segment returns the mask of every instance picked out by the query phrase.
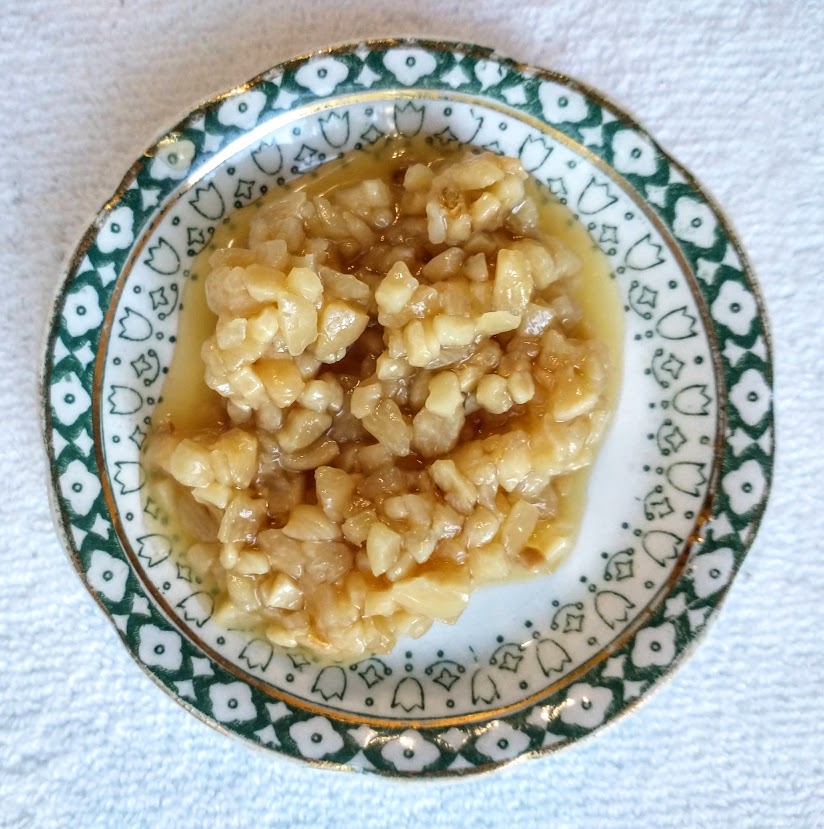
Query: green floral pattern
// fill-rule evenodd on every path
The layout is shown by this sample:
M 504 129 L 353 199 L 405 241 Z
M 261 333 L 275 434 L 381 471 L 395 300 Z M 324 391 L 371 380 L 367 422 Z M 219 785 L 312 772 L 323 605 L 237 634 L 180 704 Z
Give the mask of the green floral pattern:
M 477 47 L 407 41 L 349 47 L 286 64 L 193 113 L 140 159 L 79 250 L 55 308 L 44 378 L 46 433 L 61 524 L 75 565 L 118 628 L 127 647 L 158 682 L 206 719 L 248 740 L 294 757 L 398 775 L 467 773 L 572 742 L 615 717 L 671 670 L 718 606 L 753 537 L 762 513 L 772 471 L 771 371 L 768 336 L 752 278 L 724 221 L 694 182 L 629 118 L 572 81 L 521 67 Z M 478 638 L 467 634 L 473 623 L 432 634 L 405 650 L 343 668 L 284 653 L 240 631 L 220 631 L 211 621 L 211 599 L 174 551 L 174 539 L 147 529 L 144 514 L 158 510 L 146 495 L 139 453 L 173 348 L 175 327 L 189 264 L 233 208 L 250 203 L 267 189 L 351 148 L 370 152 L 387 134 L 426 135 L 437 141 L 470 143 L 521 157 L 523 164 L 575 212 L 612 263 L 625 305 L 627 332 L 625 381 L 638 405 L 624 413 L 643 427 L 630 475 L 636 511 L 608 517 L 607 546 L 592 550 L 556 577 L 516 589 L 523 617 L 486 626 Z M 692 549 L 684 548 L 710 491 L 712 515 Z M 648 607 L 642 629 L 628 638 L 620 635 Z M 623 639 L 608 659 L 597 656 L 617 636 Z M 563 678 L 590 661 L 593 665 L 571 684 Z M 110 335 L 101 350 L 101 332 L 106 316 L 112 320 Z M 110 513 L 102 485 L 111 489 Z

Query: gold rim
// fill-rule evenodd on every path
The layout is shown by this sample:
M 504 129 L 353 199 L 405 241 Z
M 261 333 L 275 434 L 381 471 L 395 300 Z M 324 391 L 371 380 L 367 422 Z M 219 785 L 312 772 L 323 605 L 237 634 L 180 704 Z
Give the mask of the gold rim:
M 762 294 L 755 280 L 754 272 L 728 217 L 715 200 L 687 170 L 669 155 L 637 120 L 600 91 L 558 72 L 539 68 L 504 57 L 490 48 L 455 41 L 383 38 L 352 43 L 315 51 L 281 63 L 240 86 L 209 99 L 193 109 L 166 137 L 183 127 L 185 120 L 205 108 L 319 55 L 347 53 L 360 46 L 376 49 L 410 44 L 431 51 L 463 54 L 496 60 L 516 70 L 554 81 L 581 93 L 642 134 L 665 160 L 683 176 L 688 185 L 706 201 L 717 217 L 740 260 L 745 281 L 756 302 L 758 318 L 762 325 L 767 348 L 766 375 L 771 387 L 773 347 Z M 47 384 L 50 368 L 49 359 L 57 334 L 56 320 L 65 300 L 65 284 L 74 273 L 89 249 L 107 213 L 115 205 L 143 167 L 145 158 L 153 155 L 160 142 L 159 138 L 128 171 L 112 197 L 97 214 L 69 260 L 50 319 L 50 332 L 45 344 L 40 386 L 43 417 L 41 423 L 51 472 L 49 497 L 56 528 L 73 565 L 94 599 L 111 620 L 110 614 L 88 582 L 72 537 L 67 530 L 68 517 L 58 503 L 59 484 L 52 441 L 52 422 Z M 729 583 L 717 594 L 715 605 L 703 626 L 669 666 L 665 674 L 650 685 L 639 698 L 628 702 L 605 722 L 584 736 L 527 752 L 511 760 L 480 765 L 470 769 L 448 770 L 414 775 L 423 778 L 456 778 L 493 770 L 525 759 L 549 754 L 573 742 L 589 738 L 647 700 L 692 652 L 722 605 L 740 565 L 735 562 Z M 226 729 L 204 715 L 162 684 L 129 650 L 132 656 L 143 671 L 184 708 L 222 733 L 229 734 L 261 750 L 266 750 L 249 739 Z M 762 522 L 772 483 L 772 464 L 767 469 L 764 496 L 749 525 L 743 545 L 746 552 Z M 713 327 L 705 325 L 705 301 L 699 291 L 699 305 L 706 331 L 710 337 L 716 383 L 724 376 L 718 372 L 720 357 Z M 299 758 L 313 766 L 351 771 L 361 770 L 346 764 Z M 725 433 L 720 428 L 717 433 L 714 479 L 711 483 L 713 494 L 718 480 L 719 443 L 723 451 Z M 712 499 L 708 493 L 701 515 L 705 522 L 711 513 Z M 380 774 L 407 780 L 405 773 L 376 770 Z M 98 349 L 95 370 L 95 393 L 100 355 Z M 96 458 L 100 469 L 106 469 L 98 452 Z M 494 712 L 485 712 L 483 719 L 494 719 Z M 413 721 L 403 721 L 402 726 L 414 727 Z M 576 151 L 591 152 L 575 144 Z M 692 270 L 688 267 L 686 273 L 694 280 Z M 100 419 L 95 407 L 92 418 Z M 688 546 L 702 538 L 689 539 Z M 671 242 L 668 230 L 663 237 Z M 518 118 L 529 117 L 515 111 Z M 486 105 L 494 103 L 479 97 Z M 634 188 L 627 188 L 630 194 L 635 195 Z M 113 295 L 110 308 L 118 298 Z M 108 474 L 100 478 L 108 482 Z
M 593 165 L 618 186 L 645 216 L 662 237 L 687 281 L 700 314 L 712 357 L 716 399 L 716 413 L 713 470 L 704 502 L 691 531 L 666 581 L 643 607 L 630 625 L 574 670 L 539 690 L 508 705 L 477 712 L 421 719 L 380 717 L 362 713 L 354 714 L 333 706 L 324 705 L 293 694 L 248 672 L 204 642 L 191 628 L 185 625 L 150 579 L 133 548 L 121 522 L 105 459 L 101 410 L 107 348 L 120 296 L 135 264 L 143 252 L 153 231 L 186 193 L 223 162 L 260 138 L 257 131 L 230 145 L 193 176 L 187 178 L 184 185 L 144 230 L 140 243 L 134 246 L 118 278 L 102 325 L 93 381 L 92 409 L 95 453 L 101 475 L 104 499 L 121 545 L 148 593 L 170 622 L 195 645 L 229 673 L 268 695 L 306 711 L 333 717 L 348 723 L 374 725 L 396 729 L 446 726 L 497 718 L 530 705 L 570 684 L 626 643 L 663 600 L 682 573 L 703 524 L 709 517 L 717 486 L 719 454 L 723 447 L 726 418 L 726 392 L 718 356 L 719 348 L 705 301 L 687 261 L 666 227 L 628 182 L 598 156 L 559 131 L 528 115 L 478 96 L 450 93 L 450 100 L 479 105 L 520 120 L 565 146 Z M 266 133 L 295 120 L 329 109 L 382 100 L 422 99 L 435 100 L 444 97 L 437 92 L 429 90 L 410 93 L 399 90 L 345 95 L 280 116 L 266 123 Z

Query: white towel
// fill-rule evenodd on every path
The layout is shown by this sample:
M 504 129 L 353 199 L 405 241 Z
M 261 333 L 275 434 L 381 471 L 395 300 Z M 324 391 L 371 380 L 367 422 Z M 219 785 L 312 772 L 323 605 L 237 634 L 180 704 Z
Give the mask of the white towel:
M 818 366 L 824 350 L 824 212 L 822 208 L 824 109 L 824 5 L 816 2 L 598 2 L 591 0 L 503 3 L 498 0 L 342 0 L 277 3 L 265 0 L 34 0 L 0 3 L 0 298 L 0 482 L 0 828 L 63 826 L 104 827 L 253 826 L 466 827 L 808 827 L 824 825 L 822 727 L 824 696 L 822 509 L 824 390 Z M 719 198 L 741 235 L 763 285 L 775 337 L 779 432 L 777 478 L 766 522 L 719 619 L 691 660 L 652 701 L 585 745 L 462 784 L 402 785 L 371 777 L 321 772 L 246 748 L 201 724 L 155 687 L 132 661 L 70 567 L 56 540 L 48 510 L 35 375 L 48 306 L 64 260 L 92 216 L 145 145 L 199 100 L 247 79 L 281 59 L 348 39 L 394 34 L 421 34 L 480 42 L 511 56 L 570 73 L 598 87 L 632 112 Z

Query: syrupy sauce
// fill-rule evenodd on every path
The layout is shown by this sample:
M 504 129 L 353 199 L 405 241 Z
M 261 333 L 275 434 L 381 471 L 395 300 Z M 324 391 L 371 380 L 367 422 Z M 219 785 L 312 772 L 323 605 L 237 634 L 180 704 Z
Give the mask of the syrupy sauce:
M 237 209 L 217 227 L 209 244 L 193 261 L 181 306 L 175 349 L 161 398 L 154 412 L 153 427 L 189 433 L 229 426 L 223 399 L 205 385 L 201 345 L 214 331 L 216 317 L 206 304 L 205 282 L 210 269 L 209 258 L 216 249 L 247 246 L 250 224 L 262 206 L 289 191 L 305 190 L 312 197 L 371 178 L 388 179 L 399 186 L 405 169 L 415 162 L 430 163 L 447 158 L 453 151 L 424 141 L 386 140 L 370 150 L 352 152 L 273 190 L 248 207 Z M 623 330 L 621 306 L 608 261 L 573 213 L 533 179 L 528 184 L 528 191 L 538 204 L 541 230 L 563 242 L 581 260 L 580 278 L 572 280 L 568 292 L 581 309 L 581 320 L 571 334 L 585 338 L 596 338 L 606 345 L 612 363 L 607 391 L 608 409 L 613 410 L 619 389 Z M 567 475 L 557 517 L 572 527 L 578 526 L 583 513 L 590 467 Z M 518 406 L 510 414 L 499 416 L 468 416 L 461 438 L 466 441 L 511 428 L 512 418 L 518 416 Z M 371 373 L 367 368 L 370 363 L 369 344 L 356 343 L 344 359 L 331 368 L 337 373 L 361 379 Z M 424 462 L 415 456 L 401 459 L 405 469 L 420 466 Z M 307 475 L 307 495 L 314 494 L 311 471 Z M 374 337 L 376 322 L 365 332 Z
M 200 350 L 203 342 L 214 330 L 216 318 L 206 304 L 205 285 L 211 253 L 220 248 L 246 246 L 251 221 L 264 204 L 283 195 L 284 191 L 304 190 L 312 197 L 370 178 L 391 176 L 397 180 L 406 167 L 415 162 L 429 163 L 448 157 L 449 151 L 424 142 L 395 140 L 385 142 L 373 152 L 355 151 L 268 193 L 253 204 L 236 210 L 216 228 L 210 244 L 193 260 L 181 307 L 174 356 L 164 385 L 162 402 L 155 408 L 154 423 L 172 423 L 184 432 L 210 426 L 227 418 L 220 397 L 205 385 Z M 610 265 L 592 238 L 568 208 L 535 182 L 530 181 L 530 192 L 540 206 L 540 221 L 543 230 L 561 240 L 581 260 L 581 277 L 573 288 L 582 311 L 581 334 L 602 340 L 609 350 L 612 366 L 609 394 L 614 399 L 620 380 L 622 322 L 617 291 L 610 274 Z

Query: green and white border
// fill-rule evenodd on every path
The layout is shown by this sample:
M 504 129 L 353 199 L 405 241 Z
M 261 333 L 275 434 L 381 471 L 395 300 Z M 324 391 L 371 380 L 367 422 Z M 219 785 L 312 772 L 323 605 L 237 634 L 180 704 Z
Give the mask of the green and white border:
M 346 46 L 283 64 L 239 88 L 202 106 L 154 144 L 132 168 L 79 246 L 56 302 L 49 336 L 43 380 L 45 439 L 52 471 L 53 501 L 60 529 L 77 571 L 116 626 L 127 647 L 147 672 L 188 708 L 215 726 L 276 752 L 321 764 L 405 776 L 461 774 L 491 768 L 520 757 L 546 753 L 591 733 L 642 699 L 685 655 L 720 604 L 753 539 L 764 509 L 772 475 L 773 438 L 770 343 L 763 308 L 748 264 L 722 213 L 687 172 L 669 158 L 629 116 L 577 82 L 543 70 L 525 67 L 476 46 L 405 39 Z M 612 655 L 549 696 L 506 715 L 446 727 L 384 727 L 316 713 L 274 698 L 230 673 L 188 641 L 156 607 L 124 555 L 102 495 L 93 417 L 95 366 L 103 319 L 134 240 L 156 219 L 160 207 L 190 175 L 221 164 L 223 150 L 269 117 L 342 96 L 368 91 L 401 89 L 476 96 L 547 124 L 613 168 L 653 210 L 677 242 L 695 276 L 711 317 L 726 392 L 726 433 L 712 513 L 693 549 L 689 565 L 639 629 Z

